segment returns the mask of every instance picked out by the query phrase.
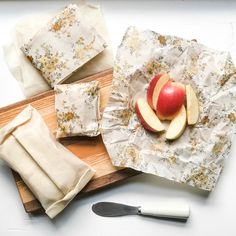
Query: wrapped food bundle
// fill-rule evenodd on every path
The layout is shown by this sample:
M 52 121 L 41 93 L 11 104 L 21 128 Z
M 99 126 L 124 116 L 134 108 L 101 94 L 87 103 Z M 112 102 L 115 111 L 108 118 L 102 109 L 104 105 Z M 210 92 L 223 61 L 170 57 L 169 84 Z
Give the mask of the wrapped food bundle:
M 57 138 L 67 137 L 74 136 L 96 136 L 100 134 L 100 91 L 98 86 L 100 82 L 96 81 L 91 82 L 75 84 L 69 84 L 57 85 L 55 88 L 55 106 L 57 118 Z
M 63 82 L 79 68 L 98 54 L 104 50 L 106 46 L 105 42 L 95 29 L 84 22 L 79 9 L 76 5 L 71 4 L 58 14 L 43 28 L 30 39 L 29 42 L 23 45 L 22 50 L 35 67 L 39 70 L 42 75 L 51 86 L 52 87 Z
M 19 173 L 23 180 L 43 206 L 47 215 L 51 218 L 53 218 L 62 211 L 77 194 L 89 181 L 93 176 L 95 172 L 93 169 L 68 150 L 54 138 L 38 112 L 33 107 L 28 106 L 9 123 L 0 129 L 0 158 L 4 160 L 12 169 Z

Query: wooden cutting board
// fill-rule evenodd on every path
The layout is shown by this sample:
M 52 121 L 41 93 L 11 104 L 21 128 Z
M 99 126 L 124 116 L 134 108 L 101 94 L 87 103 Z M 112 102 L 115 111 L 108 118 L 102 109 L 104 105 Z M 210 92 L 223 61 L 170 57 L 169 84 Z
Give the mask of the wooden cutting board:
M 89 183 L 78 195 L 79 197 L 88 193 L 90 193 L 103 188 L 140 173 L 134 170 L 125 168 L 125 169 L 114 167 L 111 162 L 105 147 L 102 141 L 101 135 L 95 138 L 83 137 L 77 137 L 61 139 L 60 142 L 77 156 L 90 165 L 97 171 L 94 177 Z M 56 131 L 56 116 L 54 106 L 54 91 L 51 90 L 41 94 L 6 107 L 0 109 L 0 128 L 11 120 L 29 104 L 30 104 L 39 111 L 49 128 L 55 135 Z M 42 212 L 42 207 L 32 193 L 24 183 L 21 178 L 16 172 L 12 171 L 15 179 L 18 190 L 26 212 L 33 213 Z M 101 95 L 101 110 L 103 111 L 108 101 L 112 77 L 112 69 L 108 70 L 81 80 L 78 82 L 85 82 L 95 80 L 100 81 Z

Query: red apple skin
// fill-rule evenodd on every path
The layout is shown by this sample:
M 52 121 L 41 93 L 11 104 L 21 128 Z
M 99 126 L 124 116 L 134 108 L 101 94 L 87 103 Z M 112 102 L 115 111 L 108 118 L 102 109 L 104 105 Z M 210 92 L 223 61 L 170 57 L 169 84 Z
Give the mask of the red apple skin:
M 158 132 L 156 130 L 149 126 L 145 120 L 143 118 L 138 106 L 137 101 L 135 105 L 135 110 L 137 115 L 140 122 L 143 126 L 144 128 L 148 130 L 154 132 Z
M 162 120 L 172 120 L 177 112 L 179 111 L 185 100 L 185 89 L 183 85 L 168 81 L 163 87 L 160 92 L 157 103 L 156 109 L 156 113 L 159 119 Z
M 164 127 L 158 118 L 155 113 L 144 99 L 138 99 L 136 102 L 135 106 L 135 110 L 138 118 L 139 118 L 140 122 L 143 126 L 146 129 L 153 132 L 160 132 L 164 130 Z M 150 122 L 152 123 L 149 123 Z
M 166 116 L 168 115 L 164 115 L 157 110 L 156 109 L 156 114 L 159 119 L 163 121 L 166 120 L 170 121 L 174 119 L 177 114 L 178 114 L 179 110 L 175 113 L 171 115 Z
M 153 93 L 155 88 L 156 84 L 160 78 L 161 78 L 162 74 L 157 74 L 151 81 L 149 84 L 147 91 L 147 101 L 149 105 L 153 110 L 154 108 L 154 106 L 152 100 Z

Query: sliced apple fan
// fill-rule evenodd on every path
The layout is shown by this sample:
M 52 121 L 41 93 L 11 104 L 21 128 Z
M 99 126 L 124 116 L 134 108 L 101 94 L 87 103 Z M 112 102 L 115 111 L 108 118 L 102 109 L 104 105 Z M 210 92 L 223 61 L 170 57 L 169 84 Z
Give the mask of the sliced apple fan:
M 228 53 L 210 49 L 205 46 L 195 42 L 172 36 L 162 35 L 149 30 L 143 31 L 130 27 L 127 31 L 117 53 L 110 99 L 103 115 L 101 133 L 112 162 L 115 166 L 128 167 L 181 183 L 185 183 L 209 191 L 213 189 L 221 172 L 225 157 L 229 156 L 232 135 L 236 122 L 236 88 L 233 82 L 236 70 Z M 186 107 L 182 106 L 177 116 L 165 128 L 165 132 L 155 133 L 145 130 L 149 127 L 161 130 L 162 126 L 152 127 L 154 117 L 151 109 L 146 108 L 147 103 L 152 107 L 152 100 L 146 98 L 146 93 L 150 82 L 157 74 L 167 74 L 176 81 L 186 85 L 186 97 L 188 101 Z M 143 121 L 137 115 L 135 111 L 135 103 L 138 98 L 139 110 L 144 117 L 148 114 L 149 118 L 144 120 L 149 122 L 145 129 Z M 189 109 L 198 97 L 200 109 Z M 170 141 L 180 134 L 184 131 L 177 140 Z M 195 124 L 190 126 L 185 124 Z M 168 126 L 173 127 L 168 130 Z

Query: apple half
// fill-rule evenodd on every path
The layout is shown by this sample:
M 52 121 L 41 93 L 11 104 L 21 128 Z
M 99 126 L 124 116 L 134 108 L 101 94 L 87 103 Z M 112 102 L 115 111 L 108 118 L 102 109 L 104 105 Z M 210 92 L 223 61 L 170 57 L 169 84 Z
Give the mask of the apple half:
M 149 105 L 152 109 L 156 110 L 156 106 L 159 94 L 162 88 L 169 80 L 170 79 L 169 75 L 165 74 L 158 74 L 152 79 L 147 90 L 147 100 Z
M 176 115 L 172 121 L 171 121 L 166 133 L 166 139 L 170 140 L 174 140 L 180 137 L 184 131 L 185 130 L 187 118 L 185 106 L 183 105 L 182 105 L 179 111 Z
M 156 113 L 159 119 L 162 120 L 172 120 L 176 115 L 184 103 L 185 99 L 185 87 L 183 84 L 169 81 L 162 88 L 159 94 L 156 107 Z
M 198 99 L 196 95 L 196 94 L 191 86 L 192 85 L 186 85 L 186 92 L 187 110 L 187 119 L 188 125 L 192 125 L 196 124 L 199 118 L 199 104 Z
M 159 132 L 164 130 L 164 127 L 158 118 L 155 113 L 149 105 L 143 98 L 139 98 L 136 102 L 135 106 L 135 110 L 138 117 L 140 121 L 144 128 L 153 132 Z

